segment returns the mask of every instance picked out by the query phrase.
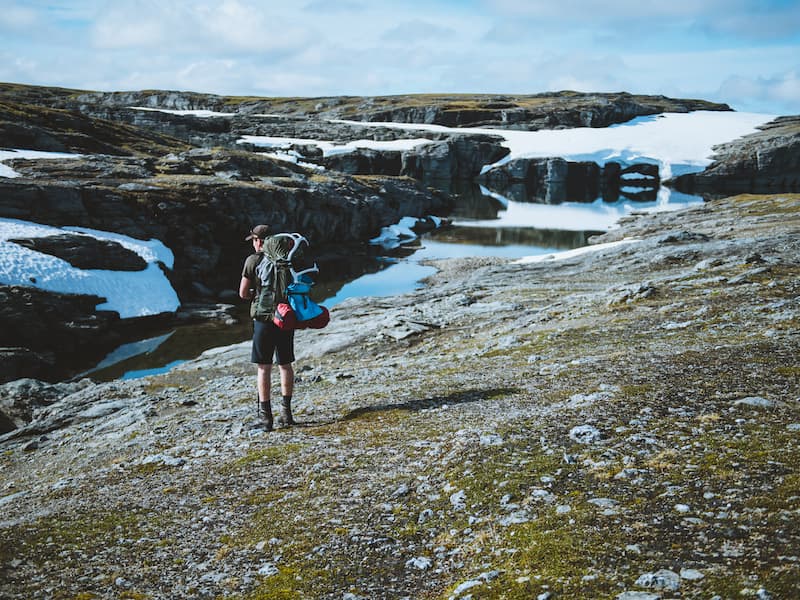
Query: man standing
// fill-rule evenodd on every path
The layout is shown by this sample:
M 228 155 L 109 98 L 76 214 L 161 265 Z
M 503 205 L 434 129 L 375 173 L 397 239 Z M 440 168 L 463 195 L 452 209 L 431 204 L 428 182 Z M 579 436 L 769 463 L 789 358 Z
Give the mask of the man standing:
M 273 269 L 277 271 L 276 262 L 281 260 L 286 261 L 293 244 L 290 238 L 278 235 L 269 236 L 269 225 L 257 225 L 244 240 L 252 242 L 255 253 L 250 255 L 245 261 L 239 288 L 239 297 L 251 301 L 251 314 L 254 318 L 254 328 L 251 361 L 257 365 L 257 385 L 259 401 L 259 415 L 264 422 L 264 428 L 268 431 L 273 430 L 273 417 L 270 402 L 271 380 L 271 370 L 274 358 L 279 367 L 282 398 L 280 423 L 287 426 L 295 424 L 292 416 L 291 407 L 294 379 L 293 363 L 294 359 L 294 332 L 280 329 L 272 321 L 270 317 L 255 317 L 255 302 L 261 292 L 262 282 L 258 272 L 260 263 L 266 260 L 272 261 Z M 267 297 L 272 304 L 272 311 L 284 292 L 284 288 L 289 282 L 283 278 L 274 276 L 264 283 L 271 288 L 280 288 L 268 290 L 273 294 Z

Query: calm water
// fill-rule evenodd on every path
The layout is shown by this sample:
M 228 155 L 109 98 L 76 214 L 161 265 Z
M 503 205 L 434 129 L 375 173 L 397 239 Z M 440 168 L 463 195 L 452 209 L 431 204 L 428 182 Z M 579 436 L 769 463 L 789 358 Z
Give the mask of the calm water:
M 421 286 L 420 280 L 435 274 L 436 269 L 419 263 L 429 259 L 475 256 L 489 256 L 513 258 L 562 251 L 584 246 L 592 235 L 611 229 L 619 218 L 633 211 L 675 210 L 703 202 L 702 198 L 678 193 L 662 188 L 655 200 L 648 202 L 623 200 L 613 203 L 606 202 L 547 204 L 514 201 L 477 186 L 458 195 L 458 202 L 451 215 L 454 226 L 425 235 L 399 250 L 388 252 L 357 277 L 349 281 L 322 283 L 315 288 L 315 299 L 330 308 L 350 297 L 387 296 L 405 293 Z M 246 307 L 240 308 L 241 325 L 231 326 L 209 323 L 185 326 L 118 348 L 86 375 L 98 380 L 129 379 L 167 371 L 175 365 L 198 356 L 202 351 L 247 340 L 252 335 Z

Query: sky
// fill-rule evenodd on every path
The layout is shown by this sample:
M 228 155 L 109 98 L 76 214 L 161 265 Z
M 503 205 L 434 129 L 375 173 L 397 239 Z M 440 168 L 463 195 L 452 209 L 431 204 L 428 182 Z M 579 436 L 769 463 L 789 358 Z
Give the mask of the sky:
M 782 114 L 800 114 L 800 0 L 669 0 L 654 2 L 623 0 L 231 0 L 0 0 L 0 81 L 107 91 L 166 89 L 233 95 L 280 96 L 383 95 L 414 93 L 466 93 L 521 94 L 563 90 L 643 93 L 726 102 L 736 110 Z

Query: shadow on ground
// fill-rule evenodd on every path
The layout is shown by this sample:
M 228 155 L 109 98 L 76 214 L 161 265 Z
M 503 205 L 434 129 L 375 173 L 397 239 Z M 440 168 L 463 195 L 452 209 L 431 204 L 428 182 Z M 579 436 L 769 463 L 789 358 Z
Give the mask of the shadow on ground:
M 461 404 L 495 399 L 518 393 L 520 389 L 511 387 L 503 388 L 474 389 L 456 392 L 443 396 L 438 396 L 401 403 L 395 403 L 357 408 L 344 415 L 342 420 L 351 420 L 359 418 L 365 415 L 382 411 L 399 410 L 414 412 L 427 409 L 439 408 L 445 405 L 451 406 Z

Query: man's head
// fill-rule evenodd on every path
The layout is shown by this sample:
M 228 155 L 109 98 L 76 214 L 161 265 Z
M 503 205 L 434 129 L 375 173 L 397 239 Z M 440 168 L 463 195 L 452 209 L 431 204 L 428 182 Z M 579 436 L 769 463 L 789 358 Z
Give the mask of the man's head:
M 253 228 L 245 239 L 245 241 L 253 240 L 258 239 L 262 241 L 269 235 L 269 225 L 258 225 Z

